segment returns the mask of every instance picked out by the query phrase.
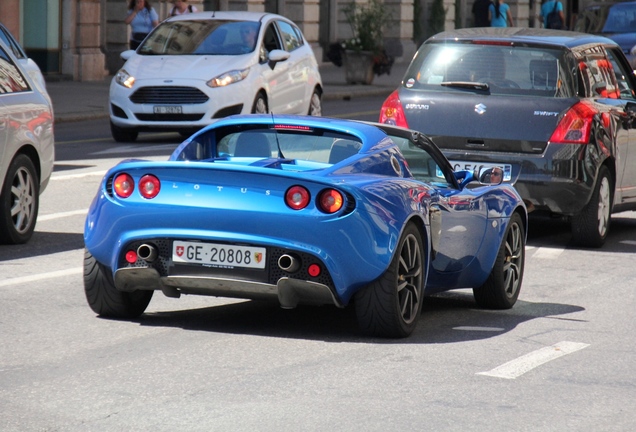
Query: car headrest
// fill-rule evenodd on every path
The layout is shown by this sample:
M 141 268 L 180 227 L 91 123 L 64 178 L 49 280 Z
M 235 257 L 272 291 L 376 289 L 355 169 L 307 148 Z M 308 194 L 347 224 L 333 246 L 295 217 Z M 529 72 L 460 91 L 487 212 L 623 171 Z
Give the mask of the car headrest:
M 263 133 L 253 132 L 243 132 L 238 138 L 235 145 L 234 156 L 237 157 L 261 157 L 268 158 L 272 155 L 268 139 Z

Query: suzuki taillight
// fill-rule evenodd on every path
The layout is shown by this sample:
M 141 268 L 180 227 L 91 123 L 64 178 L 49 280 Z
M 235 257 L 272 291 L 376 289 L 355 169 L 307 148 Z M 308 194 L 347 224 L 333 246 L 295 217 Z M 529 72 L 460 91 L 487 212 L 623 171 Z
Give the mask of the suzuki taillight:
M 579 102 L 570 108 L 561 119 L 551 137 L 549 142 L 561 143 L 587 144 L 589 140 L 593 119 L 597 112 L 594 107 L 584 102 Z
M 402 106 L 399 97 L 398 91 L 396 90 L 387 98 L 383 104 L 380 112 L 379 123 L 388 124 L 408 128 L 408 126 Z

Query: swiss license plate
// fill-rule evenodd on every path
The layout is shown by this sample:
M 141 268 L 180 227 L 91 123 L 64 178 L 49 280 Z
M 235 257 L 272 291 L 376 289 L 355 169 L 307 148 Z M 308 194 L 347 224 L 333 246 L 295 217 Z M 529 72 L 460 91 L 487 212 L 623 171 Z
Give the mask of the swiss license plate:
M 489 168 L 498 167 L 502 169 L 504 174 L 503 181 L 511 181 L 511 164 L 484 163 L 480 162 L 450 161 L 454 171 L 465 170 L 473 172 L 480 169 L 485 168 Z M 437 177 L 444 177 L 441 171 L 438 166 L 437 171 Z
M 156 114 L 182 114 L 182 107 L 180 106 L 154 106 L 152 111 Z
M 185 263 L 206 265 L 215 267 L 232 268 L 249 268 L 264 269 L 266 261 L 266 248 L 258 247 L 195 242 L 179 241 L 173 241 L 173 249 L 172 258 L 174 263 Z

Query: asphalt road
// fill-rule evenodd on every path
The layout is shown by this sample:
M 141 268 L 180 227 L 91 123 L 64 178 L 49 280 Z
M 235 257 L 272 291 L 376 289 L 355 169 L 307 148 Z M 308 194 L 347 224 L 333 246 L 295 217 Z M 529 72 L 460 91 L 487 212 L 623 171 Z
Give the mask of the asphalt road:
M 634 342 L 636 213 L 617 214 L 606 247 L 596 250 L 571 248 L 567 225 L 555 220 L 534 220 L 530 227 L 524 283 L 518 303 L 510 311 L 487 311 L 477 308 L 469 290 L 427 298 L 418 328 L 410 338 L 399 340 L 371 339 L 358 334 L 353 310 L 330 307 L 302 307 L 286 311 L 271 303 L 191 296 L 171 300 L 156 292 L 145 315 L 133 322 L 97 318 L 85 302 L 82 283 L 83 221 L 104 170 L 124 157 L 165 158 L 181 140 L 177 134 L 146 134 L 133 144 L 115 144 L 110 138 L 106 120 L 59 125 L 56 129 L 58 162 L 48 190 L 42 196 L 40 215 L 33 240 L 27 245 L 0 248 L 0 431 L 355 431 L 428 430 L 459 431 L 631 431 L 636 427 L 636 346 Z M 367 107 L 379 104 L 378 99 L 328 103 L 324 113 L 374 120 Z

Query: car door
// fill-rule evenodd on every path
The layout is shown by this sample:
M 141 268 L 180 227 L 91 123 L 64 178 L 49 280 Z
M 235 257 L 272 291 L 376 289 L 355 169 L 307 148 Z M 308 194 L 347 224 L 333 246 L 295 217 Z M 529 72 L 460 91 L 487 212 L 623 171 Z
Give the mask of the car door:
M 310 67 L 310 60 L 304 48 L 305 43 L 299 29 L 285 21 L 279 20 L 276 22 L 283 44 L 283 49 L 290 54 L 290 58 L 285 62 L 287 78 L 287 85 L 283 94 L 284 112 L 288 113 L 303 114 L 308 114 L 302 111 L 310 94 L 308 89 L 306 69 Z
M 262 77 L 268 90 L 268 95 L 269 111 L 273 113 L 280 114 L 288 113 L 286 106 L 290 103 L 288 90 L 289 84 L 289 60 L 273 63 L 269 61 L 269 53 L 274 50 L 279 50 L 284 49 L 278 31 L 274 22 L 270 22 L 264 30 L 262 43 L 260 49 L 260 64 L 259 68 Z
M 617 133 L 616 146 L 616 194 L 615 205 L 627 201 L 636 201 L 636 123 L 634 119 L 636 114 L 627 112 L 629 109 L 634 110 L 634 108 L 628 108 L 628 104 L 636 104 L 636 82 L 631 68 L 618 48 L 607 49 L 607 55 L 613 70 L 620 92 L 620 96 L 617 101 L 607 101 L 613 103 L 618 109 L 613 112 L 621 122 L 622 129 Z

